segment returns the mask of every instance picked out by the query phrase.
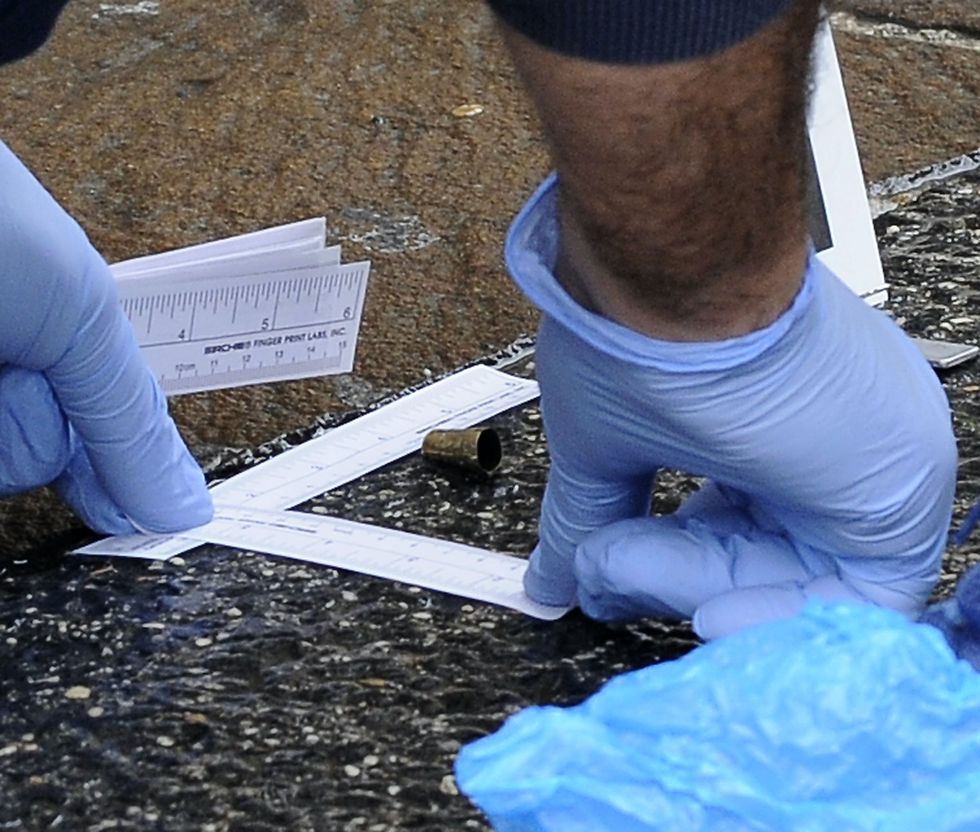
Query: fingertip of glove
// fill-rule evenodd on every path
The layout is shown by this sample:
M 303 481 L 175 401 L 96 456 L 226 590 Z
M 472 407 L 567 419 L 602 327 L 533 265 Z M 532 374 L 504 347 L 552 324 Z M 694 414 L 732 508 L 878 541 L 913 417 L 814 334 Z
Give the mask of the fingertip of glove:
M 159 509 L 136 516 L 128 517 L 135 527 L 142 532 L 150 534 L 177 534 L 210 522 L 213 517 L 214 509 L 210 493 L 203 487 L 183 499 L 171 501 L 166 504 L 162 499 Z
M 570 589 L 563 585 L 567 582 L 556 579 L 548 579 L 539 574 L 532 562 L 524 573 L 523 584 L 525 592 L 530 599 L 543 605 L 560 607 L 572 605 L 575 601 L 574 583 Z
M 691 622 L 691 627 L 696 636 L 703 641 L 711 641 L 714 635 L 709 635 L 710 629 L 705 620 L 705 616 L 701 608 L 697 608 L 693 614 Z

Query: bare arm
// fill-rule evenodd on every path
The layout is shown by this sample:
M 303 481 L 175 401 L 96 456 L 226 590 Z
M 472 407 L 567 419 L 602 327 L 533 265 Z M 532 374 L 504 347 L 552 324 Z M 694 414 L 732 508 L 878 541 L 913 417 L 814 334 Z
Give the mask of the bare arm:
M 807 84 L 812 40 L 820 8 L 817 0 L 797 0 L 783 15 L 744 42 L 705 57 L 668 63 L 640 65 L 600 63 L 556 53 L 501 24 L 514 60 L 541 117 L 560 178 L 562 241 L 557 277 L 578 303 L 643 333 L 668 340 L 716 340 L 743 334 L 767 325 L 789 306 L 801 283 L 807 245 L 803 206 Z

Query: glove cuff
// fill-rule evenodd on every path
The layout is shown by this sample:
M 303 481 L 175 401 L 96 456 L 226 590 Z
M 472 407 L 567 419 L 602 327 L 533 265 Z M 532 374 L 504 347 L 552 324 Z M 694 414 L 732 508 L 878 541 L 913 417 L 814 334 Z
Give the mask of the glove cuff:
M 779 342 L 810 307 L 817 281 L 830 275 L 811 252 L 801 289 L 789 309 L 767 327 L 738 337 L 716 341 L 692 342 L 667 341 L 649 337 L 585 309 L 571 298 L 554 276 L 553 271 L 557 259 L 560 233 L 557 212 L 557 174 L 552 174 L 541 185 L 518 214 L 509 231 L 505 251 L 506 263 L 512 278 L 528 299 L 544 313 L 601 352 L 639 366 L 653 367 L 666 372 L 699 372 L 730 369 L 750 362 Z

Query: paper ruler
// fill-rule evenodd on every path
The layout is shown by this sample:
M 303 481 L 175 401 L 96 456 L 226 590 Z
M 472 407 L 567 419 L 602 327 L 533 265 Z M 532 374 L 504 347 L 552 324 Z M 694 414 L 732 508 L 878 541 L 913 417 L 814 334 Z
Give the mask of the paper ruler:
M 538 397 L 538 385 L 479 364 L 451 375 L 260 464 L 216 486 L 212 491 L 220 510 L 216 522 L 192 531 L 195 539 L 167 536 L 135 535 L 105 539 L 77 550 L 78 554 L 143 558 L 164 560 L 208 541 L 351 569 L 508 606 L 541 618 L 557 618 L 566 610 L 536 605 L 524 595 L 520 578 L 527 564 L 520 558 L 360 524 L 283 511 L 419 449 L 429 430 L 468 427 Z
M 325 246 L 325 220 L 319 218 L 115 264 L 110 268 L 116 279 L 121 306 L 132 325 L 143 356 L 167 395 L 347 372 L 352 369 L 370 267 L 368 262 L 341 264 L 341 248 Z
M 511 608 L 543 620 L 555 620 L 567 612 L 568 608 L 541 605 L 531 600 L 523 591 L 522 580 L 527 561 L 517 557 L 423 536 L 335 518 L 293 511 L 278 512 L 218 505 L 212 522 L 192 532 L 203 541 L 272 554 L 402 582 Z
M 526 566 L 524 559 L 433 539 L 330 518 L 283 511 L 419 449 L 425 435 L 432 429 L 468 427 L 538 397 L 538 384 L 483 366 L 475 366 L 449 376 L 281 454 L 216 486 L 212 491 L 219 508 L 215 521 L 192 532 L 193 538 L 153 535 L 122 536 L 99 541 L 77 550 L 79 554 L 143 558 L 163 560 L 187 551 L 206 541 L 354 570 L 511 607 L 540 618 L 558 618 L 565 610 L 537 605 L 524 595 L 520 579 Z

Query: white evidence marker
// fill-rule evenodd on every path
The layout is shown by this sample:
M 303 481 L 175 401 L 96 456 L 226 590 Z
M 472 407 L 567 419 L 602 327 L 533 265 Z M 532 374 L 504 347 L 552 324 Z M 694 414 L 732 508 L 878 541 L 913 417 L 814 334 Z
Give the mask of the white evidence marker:
M 814 46 L 813 87 L 809 118 L 809 137 L 816 177 L 815 204 L 810 204 L 811 232 L 818 249 L 818 257 L 857 294 L 873 305 L 879 305 L 887 299 L 887 290 L 857 145 L 849 110 L 845 89 L 830 25 L 825 20 L 819 27 Z
M 814 46 L 813 77 L 814 84 L 809 117 L 809 140 L 812 166 L 808 202 L 811 235 L 819 257 L 853 291 L 875 307 L 887 301 L 887 288 L 844 84 L 829 22 L 825 20 L 819 28 Z M 973 345 L 917 338 L 912 339 L 935 369 L 947 369 L 974 358 L 980 353 L 980 348 Z

